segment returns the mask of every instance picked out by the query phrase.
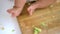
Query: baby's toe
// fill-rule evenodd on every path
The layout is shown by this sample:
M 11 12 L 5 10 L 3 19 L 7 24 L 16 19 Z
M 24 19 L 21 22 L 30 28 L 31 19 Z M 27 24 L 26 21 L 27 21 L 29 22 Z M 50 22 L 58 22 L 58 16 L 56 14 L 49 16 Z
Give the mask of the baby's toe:
M 20 15 L 20 12 L 18 11 L 14 11 L 12 14 L 13 17 L 16 17 Z
M 11 9 L 8 9 L 7 12 L 11 14 L 11 13 L 15 12 Z
M 9 13 L 11 13 L 11 10 L 9 9 L 6 11 Z
M 14 17 L 19 16 L 15 14 L 17 13 L 12 13 L 12 17 Z

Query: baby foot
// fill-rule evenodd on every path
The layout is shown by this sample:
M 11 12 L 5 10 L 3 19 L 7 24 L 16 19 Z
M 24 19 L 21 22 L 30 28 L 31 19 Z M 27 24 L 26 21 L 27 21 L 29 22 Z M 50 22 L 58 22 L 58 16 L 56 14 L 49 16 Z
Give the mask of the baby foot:
M 32 15 L 32 13 L 36 10 L 34 9 L 41 8 L 46 8 L 47 7 L 56 1 L 57 0 L 41 0 L 43 1 L 38 1 L 34 3 L 27 9 L 30 15 Z
M 20 16 L 19 15 L 21 12 L 21 8 L 11 8 L 13 9 L 9 9 L 6 11 L 12 15 L 12 17 Z

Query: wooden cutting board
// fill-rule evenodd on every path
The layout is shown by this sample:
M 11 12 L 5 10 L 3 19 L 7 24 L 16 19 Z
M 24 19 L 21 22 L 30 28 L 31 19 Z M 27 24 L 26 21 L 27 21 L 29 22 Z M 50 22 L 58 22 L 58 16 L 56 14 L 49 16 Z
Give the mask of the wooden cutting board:
M 34 27 L 33 26 L 40 28 L 42 30 L 42 32 L 40 32 L 39 34 L 54 34 L 58 32 L 55 32 L 55 30 L 57 30 L 59 33 L 60 29 L 57 28 L 60 27 L 60 3 L 55 3 L 52 5 L 46 8 L 43 9 L 37 9 L 33 14 L 32 16 L 30 16 L 28 15 L 27 8 L 29 6 L 26 4 L 21 15 L 17 17 L 19 24 L 21 28 L 22 34 L 34 34 Z M 41 23 L 45 23 L 45 25 L 47 25 L 47 27 L 42 27 Z M 52 33 L 52 32 L 55 32 L 55 33 Z M 56 28 L 56 29 L 53 29 Z M 58 30 L 57 29 L 58 29 Z M 52 31 L 52 32 L 51 31 Z

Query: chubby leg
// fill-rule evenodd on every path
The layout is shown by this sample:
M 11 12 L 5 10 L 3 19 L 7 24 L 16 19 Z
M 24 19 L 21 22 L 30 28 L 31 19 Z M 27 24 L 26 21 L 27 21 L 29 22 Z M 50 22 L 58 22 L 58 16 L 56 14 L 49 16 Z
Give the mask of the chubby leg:
M 33 13 L 35 9 L 39 8 L 43 8 L 47 7 L 55 2 L 57 0 L 38 0 L 38 1 L 34 3 L 27 9 L 30 15 L 32 15 L 32 13 Z
M 15 1 L 14 6 L 12 9 L 9 9 L 7 10 L 8 12 L 9 13 L 14 17 L 18 16 L 21 12 L 26 2 L 26 0 L 15 0 L 14 3 Z

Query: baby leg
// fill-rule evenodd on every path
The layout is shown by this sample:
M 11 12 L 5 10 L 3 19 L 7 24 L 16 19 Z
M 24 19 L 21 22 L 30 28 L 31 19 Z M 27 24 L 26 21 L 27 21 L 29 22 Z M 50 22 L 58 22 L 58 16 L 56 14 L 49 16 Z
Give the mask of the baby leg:
M 14 6 L 12 9 L 9 9 L 7 10 L 8 12 L 9 13 L 14 17 L 18 16 L 21 12 L 26 2 L 26 0 L 15 0 L 14 3 L 15 1 Z

